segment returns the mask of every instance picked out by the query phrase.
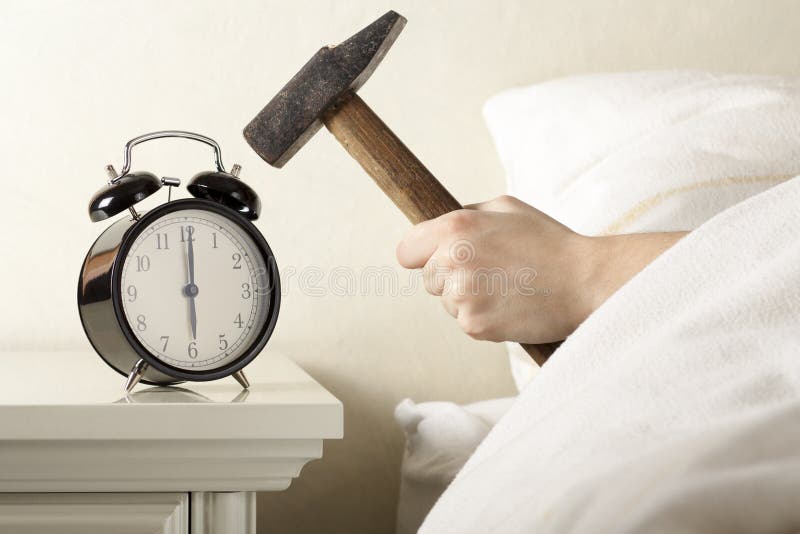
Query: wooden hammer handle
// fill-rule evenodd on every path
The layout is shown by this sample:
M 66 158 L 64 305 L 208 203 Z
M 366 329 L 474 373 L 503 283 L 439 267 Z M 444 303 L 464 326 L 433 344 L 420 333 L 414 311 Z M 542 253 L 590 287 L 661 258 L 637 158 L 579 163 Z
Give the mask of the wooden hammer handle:
M 328 129 L 373 179 L 384 192 L 414 224 L 440 216 L 463 207 L 459 203 L 359 96 L 352 92 L 325 115 L 323 122 Z M 544 363 L 558 344 L 541 345 L 521 344 L 539 366 Z
M 384 192 L 400 209 L 412 223 L 416 224 L 462 208 L 461 204 L 457 201 L 357 94 L 351 92 L 343 102 L 332 108 L 324 118 L 324 124 L 352 156 L 375 181 Z

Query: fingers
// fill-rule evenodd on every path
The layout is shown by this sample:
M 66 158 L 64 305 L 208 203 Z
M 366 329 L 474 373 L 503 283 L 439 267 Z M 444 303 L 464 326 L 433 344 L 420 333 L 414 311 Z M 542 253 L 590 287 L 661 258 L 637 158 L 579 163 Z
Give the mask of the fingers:
M 439 218 L 428 221 L 425 221 L 416 225 L 409 230 L 398 245 L 396 251 L 398 262 L 404 267 L 409 269 L 422 268 L 428 261 L 438 247 L 440 236 L 439 227 Z
M 445 234 L 451 234 L 458 233 L 459 229 L 465 230 L 475 215 L 470 215 L 468 211 L 525 212 L 534 209 L 521 201 L 506 194 L 489 201 L 466 206 L 467 209 L 454 211 L 437 218 L 417 224 L 408 232 L 398 245 L 396 252 L 399 263 L 406 268 L 422 268 L 429 260 L 439 247 Z
M 446 295 L 441 298 L 441 302 L 446 311 L 450 315 L 454 318 L 458 318 L 459 313 L 459 309 L 457 304 L 453 298 L 449 295 Z
M 442 296 L 448 283 L 448 279 L 451 274 L 451 269 L 447 268 L 446 264 L 440 259 L 438 254 L 434 254 L 426 263 L 423 269 L 423 279 L 426 290 L 431 294 L 435 296 Z
M 410 269 L 423 267 L 444 241 L 449 242 L 469 234 L 474 227 L 476 214 L 468 210 L 460 209 L 451 212 L 434 219 L 420 223 L 411 228 L 399 244 L 396 250 L 397 259 L 402 266 Z

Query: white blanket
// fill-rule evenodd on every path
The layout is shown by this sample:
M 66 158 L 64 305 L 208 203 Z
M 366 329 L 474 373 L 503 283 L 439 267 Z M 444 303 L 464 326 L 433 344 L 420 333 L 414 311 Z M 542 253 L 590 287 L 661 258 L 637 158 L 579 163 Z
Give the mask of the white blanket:
M 800 530 L 800 178 L 795 178 L 722 212 L 674 246 L 623 287 L 578 329 L 527 387 L 461 471 L 429 515 L 420 533 L 527 533 L 792 532 Z

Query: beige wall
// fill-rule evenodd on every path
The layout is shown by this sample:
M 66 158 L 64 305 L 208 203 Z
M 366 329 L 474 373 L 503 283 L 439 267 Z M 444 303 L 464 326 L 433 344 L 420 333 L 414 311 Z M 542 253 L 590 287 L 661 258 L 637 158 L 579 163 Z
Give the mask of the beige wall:
M 0 239 L 3 306 L 0 315 L 0 348 L 87 348 L 75 310 L 74 291 L 78 267 L 89 244 L 105 225 L 89 223 L 85 210 L 89 196 L 104 182 L 103 164 L 120 163 L 122 142 L 135 135 L 156 129 L 179 128 L 206 133 L 220 140 L 227 163 L 241 162 L 244 176 L 261 194 L 265 210 L 259 224 L 285 269 L 352 267 L 357 276 L 365 266 L 394 266 L 394 246 L 408 225 L 334 140 L 322 131 L 282 172 L 266 167 L 241 139 L 240 129 L 321 44 L 338 42 L 391 7 L 409 17 L 408 27 L 362 94 L 463 202 L 476 201 L 503 192 L 502 174 L 479 113 L 485 98 L 506 87 L 574 73 L 672 67 L 772 73 L 799 73 L 800 3 L 790 1 L 604 0 L 558 1 L 393 1 L 248 2 L 175 1 L 99 2 L 3 2 L 0 21 L 3 193 Z M 326 460 L 313 463 L 288 492 L 260 497 L 261 524 L 277 521 L 275 532 L 388 532 L 393 524 L 402 437 L 392 424 L 392 406 L 403 397 L 467 401 L 509 394 L 512 390 L 502 347 L 464 338 L 435 301 L 420 293 L 404 297 L 387 295 L 313 296 L 302 293 L 296 277 L 289 280 L 278 330 L 271 345 L 296 359 L 345 403 L 345 440 L 326 444 Z M 212 163 L 204 147 L 171 142 L 145 147 L 136 153 L 137 167 L 184 178 Z

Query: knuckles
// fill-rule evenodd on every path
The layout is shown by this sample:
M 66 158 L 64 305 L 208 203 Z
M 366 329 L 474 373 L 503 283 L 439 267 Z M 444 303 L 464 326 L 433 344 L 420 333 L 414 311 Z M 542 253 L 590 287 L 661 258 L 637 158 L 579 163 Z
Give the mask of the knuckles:
M 459 308 L 459 313 L 457 319 L 458 324 L 464 333 L 476 340 L 494 340 L 495 338 L 493 325 L 491 325 L 486 314 L 478 314 Z
M 526 205 L 524 203 L 515 197 L 505 194 L 507 195 L 502 195 L 496 198 L 492 201 L 493 206 L 502 211 L 512 211 Z
M 477 227 L 478 213 L 473 210 L 461 209 L 449 213 L 443 216 L 442 223 L 444 224 L 445 232 L 451 236 L 461 236 L 471 232 Z
M 511 207 L 516 205 L 517 200 L 516 198 L 506 194 L 494 198 L 494 202 L 498 205 L 504 207 Z

